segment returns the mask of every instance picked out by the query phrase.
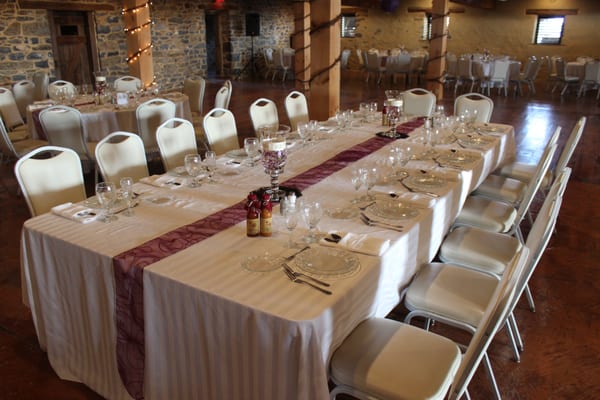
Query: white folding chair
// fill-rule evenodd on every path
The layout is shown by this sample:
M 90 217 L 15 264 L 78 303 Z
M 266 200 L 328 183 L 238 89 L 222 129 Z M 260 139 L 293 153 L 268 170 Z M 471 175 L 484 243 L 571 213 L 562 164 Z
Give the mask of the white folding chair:
M 300 92 L 296 91 L 292 91 L 286 96 L 285 101 L 285 107 L 288 118 L 290 122 L 291 130 L 294 131 L 297 129 L 297 124 L 309 122 L 309 117 L 308 106 L 306 98 L 304 94 Z
M 282 72 L 282 82 L 284 82 L 286 78 L 289 68 L 290 70 L 290 65 L 287 63 L 286 58 L 284 53 L 284 49 L 275 49 L 273 52 L 273 58 L 274 70 L 272 80 L 274 80 L 277 72 Z
M 122 177 L 131 177 L 135 182 L 149 175 L 144 145 L 143 141 L 137 134 L 128 132 L 117 131 L 108 135 L 101 140 L 96 147 L 95 152 L 95 156 L 104 181 L 108 181 L 118 183 Z
M 377 53 L 371 52 L 366 53 L 366 82 L 368 82 L 370 77 L 371 73 L 375 74 L 377 78 L 377 84 L 380 84 L 382 76 L 386 71 L 386 67 L 382 65 L 381 59 Z
M 147 157 L 151 158 L 157 155 L 159 151 L 156 139 L 156 129 L 164 122 L 176 116 L 176 107 L 175 103 L 169 100 L 161 98 L 156 98 L 147 101 L 139 105 L 136 110 L 136 114 L 138 133 L 144 144 Z
M 171 170 L 179 166 L 184 166 L 185 154 L 193 154 L 197 153 L 197 144 L 193 124 L 186 120 L 179 118 L 173 118 L 166 121 L 157 128 L 156 133 L 156 139 L 165 171 Z
M 232 92 L 232 85 L 230 80 L 227 80 L 217 92 L 215 96 L 215 101 L 214 108 L 219 108 L 228 109 Z
M 279 123 L 277 106 L 275 104 L 272 100 L 264 98 L 259 98 L 252 103 L 249 108 L 249 112 L 253 127 L 256 135 L 259 136 L 259 128 L 266 126 L 277 126 Z
M 403 104 L 403 113 L 412 116 L 431 116 L 436 104 L 436 97 L 432 92 L 419 88 L 415 88 L 402 92 Z
M 11 141 L 7 130 L 1 117 L 0 118 L 0 152 L 6 162 L 22 157 L 25 154 L 37 148 L 48 145 L 48 142 L 44 140 L 30 139 L 24 139 L 15 142 Z
M 473 70 L 472 61 L 470 57 L 460 57 L 457 61 L 457 75 L 455 83 L 454 92 L 455 97 L 457 94 L 458 87 L 461 86 L 467 82 L 470 82 L 471 86 L 470 87 L 469 92 L 473 92 L 473 89 L 477 80 L 476 76 L 473 74 Z
M 131 92 L 136 92 L 142 89 L 142 82 L 140 78 L 132 76 L 127 75 L 118 78 L 114 81 L 113 86 L 116 91 Z
M 506 97 L 508 95 L 509 77 L 510 69 L 509 71 L 510 64 L 510 60 L 504 60 L 500 59 L 494 61 L 492 69 L 492 73 L 487 82 L 487 95 L 490 96 L 491 88 L 497 87 L 499 92 L 502 88 Z
M 580 87 L 578 93 L 578 98 L 585 94 L 588 89 L 592 89 L 598 88 L 598 77 L 600 73 L 600 62 L 596 61 L 590 61 L 585 64 L 584 71 L 584 77 L 581 82 Z
M 97 171 L 95 159 L 95 148 L 98 142 L 91 142 L 87 141 L 82 122 L 81 113 L 77 109 L 70 107 L 60 105 L 47 108 L 41 111 L 39 115 L 40 123 L 45 133 L 50 145 L 69 148 L 73 150 L 79 155 L 85 172 L 92 166 L 94 173 L 94 179 L 97 183 Z
M 68 202 L 78 202 L 86 199 L 86 194 L 83 175 L 79 155 L 71 149 L 55 146 L 43 146 L 24 155 L 15 163 L 14 171 L 32 217 L 48 212 L 55 206 Z
M 239 148 L 239 143 L 235 118 L 232 112 L 226 109 L 220 108 L 215 108 L 208 112 L 204 118 L 204 130 L 210 148 L 218 154 L 226 153 L 227 151 Z
M 20 80 L 13 85 L 13 94 L 22 119 L 25 119 L 27 114 L 27 106 L 33 103 L 34 99 L 35 85 L 32 81 L 28 80 Z
M 32 80 L 35 85 L 34 98 L 35 101 L 40 101 L 44 100 L 48 98 L 48 93 L 49 77 L 46 71 L 38 71 L 33 74 Z
M 275 68 L 273 56 L 273 49 L 271 48 L 264 48 L 262 54 L 263 52 L 263 57 L 266 71 L 265 72 L 265 79 L 268 79 L 269 74 L 275 74 Z
M 51 99 L 56 100 L 61 100 L 61 93 L 66 96 L 69 95 L 77 95 L 77 90 L 75 85 L 70 82 L 63 80 L 56 80 L 48 85 L 48 94 Z
M 203 117 L 203 104 L 205 92 L 206 82 L 203 78 L 198 78 L 196 79 L 185 79 L 183 85 L 183 92 L 189 99 L 190 108 L 192 112 L 193 117 Z
M 14 142 L 16 141 L 25 139 L 29 137 L 27 126 L 24 121 L 20 113 L 11 89 L 0 87 L 0 115 L 3 119 L 9 135 L 10 140 Z
M 400 54 L 393 56 L 388 57 L 386 64 L 386 73 L 391 76 L 392 83 L 396 83 L 396 79 L 397 75 L 404 75 L 404 86 L 407 87 L 410 71 L 410 64 L 411 58 L 410 54 L 406 53 L 400 53 Z
M 494 105 L 493 100 L 479 93 L 468 93 L 459 96 L 455 99 L 454 106 L 454 115 L 460 115 L 466 110 L 476 115 L 475 122 L 486 123 L 490 121 L 492 114 Z

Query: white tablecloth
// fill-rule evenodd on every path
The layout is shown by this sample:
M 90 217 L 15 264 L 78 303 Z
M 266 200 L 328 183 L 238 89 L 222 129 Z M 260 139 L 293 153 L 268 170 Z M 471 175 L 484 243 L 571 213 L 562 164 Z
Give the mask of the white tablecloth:
M 136 105 L 132 102 L 127 106 L 122 106 L 118 107 L 111 104 L 101 105 L 89 104 L 94 99 L 90 96 L 86 97 L 79 97 L 74 106 L 81 112 L 84 131 L 87 141 L 97 142 L 111 133 L 118 131 L 137 133 Z M 186 119 L 192 122 L 192 116 L 189 104 L 189 100 L 187 96 L 181 93 L 173 92 L 157 96 L 171 100 L 176 104 L 176 117 Z M 33 113 L 49 106 L 49 102 L 47 101 L 38 104 L 34 104 L 27 107 L 27 118 L 30 137 L 37 139 L 44 138 L 37 130 L 41 128 L 34 121 Z M 139 101 L 141 103 L 150 99 L 152 97 L 141 97 Z
M 360 321 L 372 316 L 385 316 L 401 299 L 401 293 L 420 263 L 433 259 L 445 233 L 458 212 L 466 195 L 492 170 L 514 152 L 513 129 L 507 125 L 496 125 L 495 144 L 482 151 L 483 156 L 466 171 L 438 167 L 432 160 L 410 161 L 406 168 L 426 168 L 449 180 L 438 192 L 440 198 L 405 191 L 399 183 L 375 186 L 373 192 L 397 192 L 403 200 L 412 201 L 420 212 L 416 218 L 404 221 L 404 233 L 364 225 L 357 219 L 341 220 L 324 217 L 319 224 L 320 231 L 341 230 L 391 239 L 390 249 L 380 257 L 357 254 L 361 267 L 353 276 L 331 280 L 333 295 L 327 296 L 307 286 L 291 283 L 280 270 L 264 273 L 246 271 L 240 265 L 250 255 L 283 254 L 288 236 L 276 206 L 274 213 L 274 235 L 270 238 L 247 238 L 243 222 L 145 268 L 143 286 L 145 337 L 145 369 L 144 390 L 146 399 L 328 399 L 327 368 L 332 352 Z M 240 175 L 222 175 L 223 184 L 205 184 L 195 190 L 184 186 L 169 190 L 137 182 L 134 189 L 144 195 L 134 217 L 119 216 L 117 222 L 81 224 L 49 213 L 26 221 L 22 235 L 23 301 L 30 306 L 39 341 L 47 353 L 52 367 L 61 378 L 82 382 L 109 399 L 130 399 L 118 373 L 115 348 L 115 283 L 112 258 L 153 238 L 239 202 L 252 190 L 269 182 L 261 167 L 239 167 Z M 381 126 L 365 126 L 334 134 L 317 145 L 292 147 L 282 182 L 346 149 L 371 137 Z M 327 208 L 347 205 L 356 194 L 350 183 L 350 165 L 303 191 L 304 199 L 320 200 Z M 422 149 L 418 134 L 414 132 L 408 140 L 394 141 L 355 164 L 368 165 L 386 158 L 390 146 L 399 145 Z M 306 232 L 299 226 L 296 236 Z M 446 147 L 460 148 L 455 143 Z

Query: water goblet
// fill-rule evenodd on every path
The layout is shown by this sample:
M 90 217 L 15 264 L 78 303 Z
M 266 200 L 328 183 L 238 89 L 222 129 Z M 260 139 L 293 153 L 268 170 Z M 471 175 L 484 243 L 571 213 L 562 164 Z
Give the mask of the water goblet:
M 116 220 L 118 218 L 112 214 L 111 209 L 112 205 L 115 203 L 117 196 L 115 184 L 111 182 L 101 182 L 96 185 L 95 190 L 98 201 L 104 210 L 103 215 L 99 217 L 99 220 L 106 223 Z
M 208 182 L 211 183 L 217 183 L 217 181 L 214 177 L 214 173 L 216 172 L 217 168 L 216 157 L 216 153 L 213 151 L 206 151 L 205 154 L 204 164 L 208 172 Z
M 288 241 L 287 248 L 294 248 L 293 233 L 294 229 L 297 227 L 299 220 L 298 210 L 294 207 L 287 207 L 284 214 L 285 218 L 286 229 L 289 231 L 288 237 Z
M 123 213 L 123 215 L 129 217 L 134 215 L 134 211 L 132 209 L 132 202 L 134 194 L 133 191 L 133 177 L 123 177 L 120 180 L 121 197 L 125 200 L 127 208 Z
M 258 138 L 254 137 L 249 137 L 244 139 L 244 149 L 246 153 L 248 160 L 248 165 L 252 168 L 255 164 L 256 157 L 259 155 L 260 145 Z
M 303 147 L 304 146 L 306 145 L 310 135 L 310 128 L 308 123 L 300 123 L 297 125 L 297 129 L 298 135 L 299 135 L 302 142 Z
M 361 200 L 359 196 L 358 197 L 358 192 L 361 187 L 363 183 L 363 175 L 366 171 L 362 168 L 353 168 L 352 171 L 351 178 L 351 182 L 354 188 L 356 194 L 354 199 L 350 202 L 353 204 L 359 203 Z
M 379 173 L 377 167 L 372 167 L 366 169 L 362 175 L 363 184 L 365 185 L 366 189 L 366 200 L 374 200 L 374 196 L 370 194 L 370 190 L 374 187 L 377 182 Z
M 378 106 L 377 102 L 374 101 L 369 104 L 370 118 L 371 121 L 376 121 L 378 118 L 378 114 L 377 116 L 378 110 Z
M 305 240 L 308 243 L 315 243 L 319 241 L 315 233 L 318 224 L 323 215 L 323 208 L 319 202 L 305 202 L 302 210 L 302 214 L 304 221 L 307 225 L 309 229 L 309 233 Z
M 200 186 L 199 182 L 197 181 L 197 177 L 203 172 L 201 156 L 198 154 L 187 154 L 184 158 L 184 166 L 186 171 L 192 178 L 191 182 L 189 183 L 188 187 L 192 188 L 196 188 Z

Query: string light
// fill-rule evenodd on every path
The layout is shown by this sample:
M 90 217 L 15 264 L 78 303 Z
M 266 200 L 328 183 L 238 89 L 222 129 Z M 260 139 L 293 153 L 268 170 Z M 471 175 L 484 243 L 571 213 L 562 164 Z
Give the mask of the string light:
M 153 46 L 153 44 L 152 43 L 141 49 L 137 49 L 139 50 L 131 56 L 126 58 L 126 61 L 129 63 L 136 61 L 143 53 L 148 53 L 149 51 Z
M 129 28 L 125 28 L 124 31 L 126 33 L 135 34 L 133 33 L 138 33 L 144 28 L 150 25 L 154 24 L 155 23 L 151 20 L 148 20 L 147 22 L 141 25 L 135 27 Z
M 149 8 L 150 5 L 152 5 L 152 2 L 146 2 L 145 4 L 131 8 L 127 9 L 122 9 L 122 13 L 123 15 L 129 12 L 136 13 L 145 8 Z

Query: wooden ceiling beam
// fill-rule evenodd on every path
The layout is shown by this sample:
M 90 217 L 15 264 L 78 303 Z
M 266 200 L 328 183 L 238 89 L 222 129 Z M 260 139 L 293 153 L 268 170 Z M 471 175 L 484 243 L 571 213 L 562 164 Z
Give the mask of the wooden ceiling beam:
M 23 9 L 41 9 L 63 11 L 114 11 L 118 9 L 111 4 L 83 3 L 79 3 L 52 1 L 19 0 L 18 3 L 19 7 Z

